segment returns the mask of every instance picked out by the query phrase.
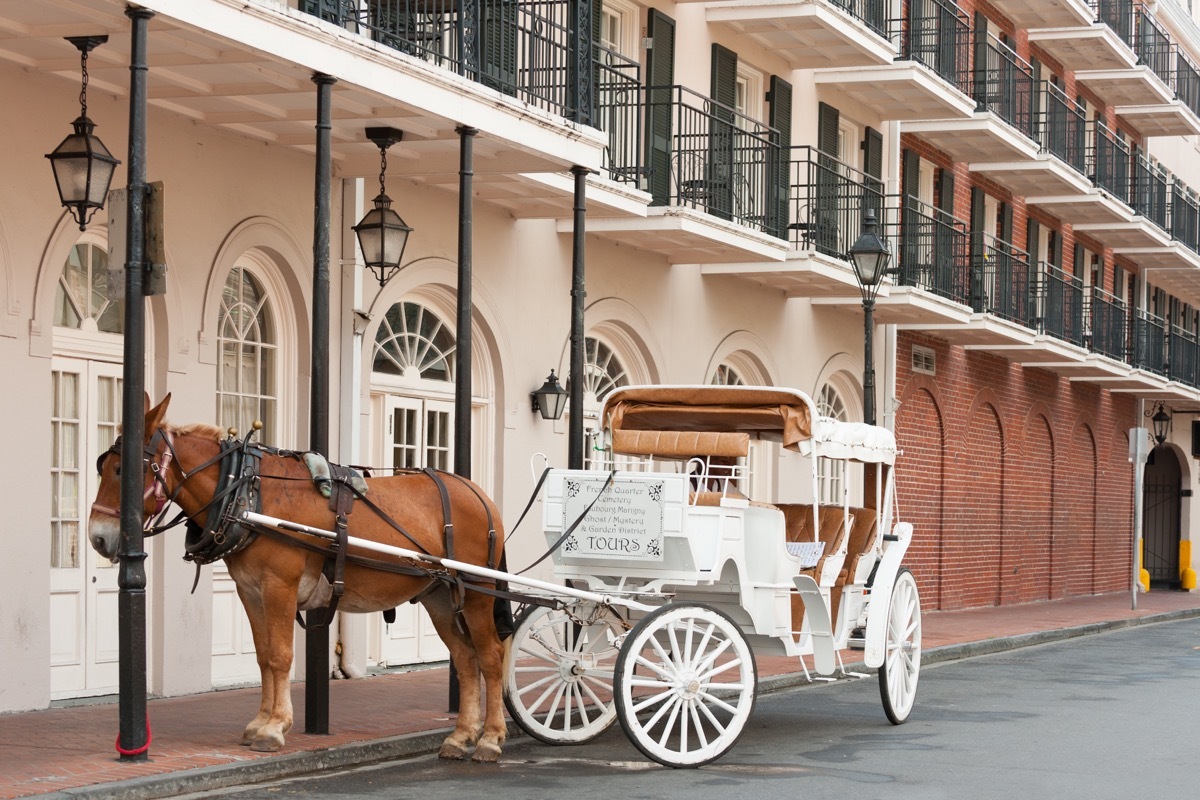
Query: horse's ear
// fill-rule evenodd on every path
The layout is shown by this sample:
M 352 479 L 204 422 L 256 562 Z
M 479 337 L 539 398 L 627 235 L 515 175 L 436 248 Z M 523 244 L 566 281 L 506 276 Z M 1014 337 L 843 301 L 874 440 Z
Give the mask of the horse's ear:
M 146 412 L 144 433 L 147 441 L 152 437 L 154 432 L 161 426 L 166 415 L 167 408 L 171 399 L 171 395 L 169 392 L 158 405 L 152 409 L 148 409 Z
M 144 415 L 149 413 L 151 406 L 151 400 L 148 392 L 144 392 L 144 407 L 143 411 Z

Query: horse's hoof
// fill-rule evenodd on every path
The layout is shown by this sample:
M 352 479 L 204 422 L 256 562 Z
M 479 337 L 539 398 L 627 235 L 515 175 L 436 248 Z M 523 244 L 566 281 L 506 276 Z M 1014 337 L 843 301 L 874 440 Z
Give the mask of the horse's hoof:
M 268 736 L 256 736 L 251 742 L 249 746 L 252 751 L 261 752 L 276 752 L 281 749 L 284 743 L 281 736 L 279 739 Z
M 466 749 L 461 745 L 455 742 L 445 741 L 440 748 L 438 756 L 443 759 L 456 760 L 464 760 L 467 754 Z
M 488 763 L 493 763 L 498 761 L 501 754 L 501 749 L 499 745 L 488 742 L 480 742 L 476 748 L 471 759 L 475 762 Z

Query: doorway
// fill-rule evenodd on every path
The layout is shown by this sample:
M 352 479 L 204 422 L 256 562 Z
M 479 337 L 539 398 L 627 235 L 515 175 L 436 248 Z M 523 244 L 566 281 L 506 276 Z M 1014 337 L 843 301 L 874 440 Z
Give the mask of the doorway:
M 1180 584 L 1179 555 L 1181 536 L 1181 466 L 1174 451 L 1170 447 L 1159 446 L 1152 453 L 1146 467 L 1144 479 L 1143 549 L 1143 567 L 1148 571 L 1152 587 L 1178 588 Z

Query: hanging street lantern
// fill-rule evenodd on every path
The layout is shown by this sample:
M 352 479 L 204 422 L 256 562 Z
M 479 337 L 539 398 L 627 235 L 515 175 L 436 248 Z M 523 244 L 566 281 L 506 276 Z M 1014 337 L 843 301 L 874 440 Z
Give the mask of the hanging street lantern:
M 392 128 L 366 128 L 366 137 L 379 147 L 381 159 L 379 195 L 374 198 L 374 206 L 354 228 L 363 256 L 365 265 L 375 273 L 381 286 L 400 269 L 408 237 L 412 230 L 391 207 L 392 202 L 385 192 L 386 165 L 386 151 L 391 145 L 402 140 L 403 131 Z
M 45 155 L 51 162 L 61 203 L 67 208 L 82 232 L 97 210 L 103 209 L 116 166 L 120 163 L 93 133 L 95 125 L 87 115 L 88 53 L 97 46 L 107 41 L 107 36 L 66 37 L 81 53 L 82 88 L 80 95 L 81 114 L 73 122 L 73 133 L 67 136 L 52 153 Z

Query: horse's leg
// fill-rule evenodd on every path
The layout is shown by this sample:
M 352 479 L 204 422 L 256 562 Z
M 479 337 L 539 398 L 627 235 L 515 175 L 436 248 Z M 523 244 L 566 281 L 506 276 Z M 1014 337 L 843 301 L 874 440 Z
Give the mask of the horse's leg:
M 481 731 L 479 666 L 469 635 L 465 629 L 463 620 L 454 613 L 449 590 L 441 586 L 422 601 L 440 637 L 450 651 L 450 656 L 458 675 L 459 685 L 459 713 L 455 729 L 443 742 L 438 757 L 450 759 L 464 759 L 469 749 L 478 739 Z
M 293 716 L 289 680 L 293 657 L 294 618 L 297 606 L 297 590 L 304 557 L 289 550 L 282 555 L 277 551 L 250 549 L 228 563 L 251 622 L 262 683 L 260 711 L 247 727 L 243 735 L 250 738 L 249 746 L 252 750 L 270 752 L 278 751 L 285 744 L 285 735 L 292 726 Z
M 506 644 L 500 641 L 496 630 L 493 608 L 494 598 L 477 592 L 468 592 L 463 615 L 473 646 L 474 654 L 485 684 L 486 711 L 482 735 L 479 739 L 472 760 L 489 762 L 498 760 L 507 733 L 502 697 L 504 678 Z
M 244 731 L 241 740 L 242 746 L 249 746 L 270 717 L 274 704 L 275 682 L 268 677 L 267 666 L 263 657 L 268 649 L 266 630 L 265 612 L 262 603 L 261 595 L 255 590 L 245 589 L 238 583 L 237 591 L 247 615 L 250 625 L 260 671 L 261 692 L 259 709 L 255 717 L 249 722 Z

